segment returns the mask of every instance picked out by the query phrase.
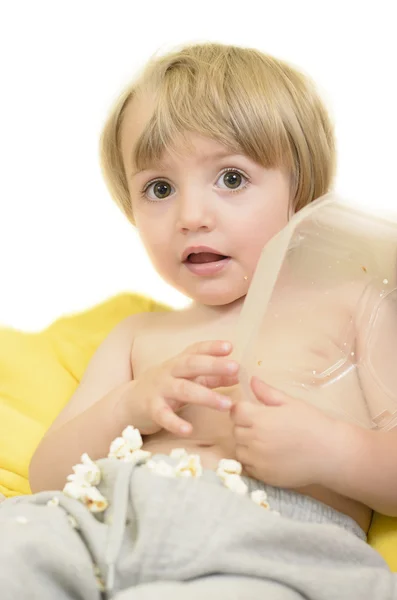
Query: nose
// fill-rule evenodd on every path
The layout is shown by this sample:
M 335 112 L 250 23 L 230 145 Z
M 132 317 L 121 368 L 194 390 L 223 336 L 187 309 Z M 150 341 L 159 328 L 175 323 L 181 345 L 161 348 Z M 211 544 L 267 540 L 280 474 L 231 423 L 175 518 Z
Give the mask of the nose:
M 205 198 L 203 194 L 191 190 L 179 196 L 177 220 L 176 226 L 178 231 L 184 233 L 191 231 L 207 230 L 210 231 L 215 227 L 215 217 L 213 207 L 212 199 Z

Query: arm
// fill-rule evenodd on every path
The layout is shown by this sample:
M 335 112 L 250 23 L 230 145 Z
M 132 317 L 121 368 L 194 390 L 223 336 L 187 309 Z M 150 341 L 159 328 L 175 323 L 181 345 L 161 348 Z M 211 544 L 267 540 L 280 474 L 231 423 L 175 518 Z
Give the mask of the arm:
M 97 350 L 90 362 L 79 386 L 69 402 L 53 423 L 36 450 L 30 463 L 29 478 L 32 491 L 36 492 L 48 489 L 61 489 L 73 465 L 78 462 L 82 453 L 86 452 L 94 459 L 107 456 L 110 442 L 117 437 L 125 426 L 134 422 L 135 413 L 140 409 L 138 403 L 131 402 L 134 392 L 134 384 L 131 363 L 131 352 L 134 335 L 144 319 L 144 314 L 137 314 L 129 317 L 117 325 Z
M 236 405 L 231 412 L 236 442 L 236 454 L 250 475 L 275 486 L 299 488 L 317 484 L 362 503 L 377 511 L 390 516 L 397 516 L 397 428 L 387 431 L 369 429 L 332 417 L 305 401 L 293 398 L 254 377 L 250 384 L 259 403 L 242 402 Z M 364 312 L 356 319 L 356 359 L 358 376 L 371 419 L 378 423 L 397 412 L 397 293 L 385 297 L 379 305 L 379 291 L 371 290 Z
M 336 491 L 362 502 L 379 512 L 392 516 L 397 516 L 397 428 L 387 431 L 366 430 L 352 425 L 340 423 L 338 435 L 334 444 L 336 455 L 334 469 L 328 473 L 329 477 L 327 485 Z M 379 291 L 371 290 L 365 309 L 357 321 L 356 338 L 356 357 L 361 385 L 372 419 L 379 421 L 384 413 L 385 418 L 397 410 L 397 305 L 395 292 L 383 298 L 380 303 Z
M 397 517 L 397 431 L 383 432 L 367 430 L 345 423 L 339 423 L 339 435 L 334 437 L 334 443 L 340 443 L 339 450 L 335 448 L 335 458 L 332 469 L 327 469 L 324 473 L 323 485 L 341 494 L 356 500 L 385 515 Z

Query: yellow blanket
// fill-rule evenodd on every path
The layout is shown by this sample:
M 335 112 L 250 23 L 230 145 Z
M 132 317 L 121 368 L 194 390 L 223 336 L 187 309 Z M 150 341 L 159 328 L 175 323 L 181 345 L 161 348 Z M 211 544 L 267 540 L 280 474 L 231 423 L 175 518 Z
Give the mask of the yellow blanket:
M 0 493 L 8 497 L 30 493 L 28 481 L 28 467 L 30 459 L 42 436 L 70 398 L 79 382 L 93 353 L 112 328 L 127 315 L 143 311 L 168 310 L 165 306 L 138 295 L 123 294 L 82 313 L 58 320 L 43 332 L 30 334 L 8 329 L 0 329 Z M 397 520 L 375 514 L 368 540 L 385 558 L 393 570 L 397 572 Z

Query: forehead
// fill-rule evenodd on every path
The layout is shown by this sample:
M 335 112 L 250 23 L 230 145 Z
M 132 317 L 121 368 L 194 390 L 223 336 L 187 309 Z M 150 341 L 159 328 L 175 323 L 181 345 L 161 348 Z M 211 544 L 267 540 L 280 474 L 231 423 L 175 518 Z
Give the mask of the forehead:
M 146 96 L 145 98 L 135 98 L 129 102 L 124 112 L 120 138 L 121 148 L 124 163 L 127 173 L 132 175 L 136 168 L 133 162 L 133 153 L 136 145 L 147 125 L 154 111 L 154 101 Z M 174 153 L 182 152 L 185 159 L 189 156 L 193 159 L 205 157 L 220 157 L 238 153 L 236 148 L 229 148 L 222 144 L 218 141 L 201 134 L 193 132 L 187 132 L 174 140 L 173 149 L 168 152 L 168 156 L 162 157 L 161 162 L 165 164 L 168 159 L 179 158 Z
M 138 96 L 129 101 L 124 111 L 120 137 L 121 149 L 124 160 L 129 156 L 131 160 L 133 150 L 152 115 L 154 110 L 154 101 L 149 97 L 144 98 Z

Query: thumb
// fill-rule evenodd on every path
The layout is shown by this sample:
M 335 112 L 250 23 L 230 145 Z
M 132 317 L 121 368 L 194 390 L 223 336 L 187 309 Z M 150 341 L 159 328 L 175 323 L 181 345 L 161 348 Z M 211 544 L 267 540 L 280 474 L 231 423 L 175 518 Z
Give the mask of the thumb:
M 287 399 L 286 395 L 281 391 L 277 389 L 272 387 L 254 375 L 251 380 L 251 387 L 257 399 L 264 404 L 268 406 L 280 406 L 286 403 Z

